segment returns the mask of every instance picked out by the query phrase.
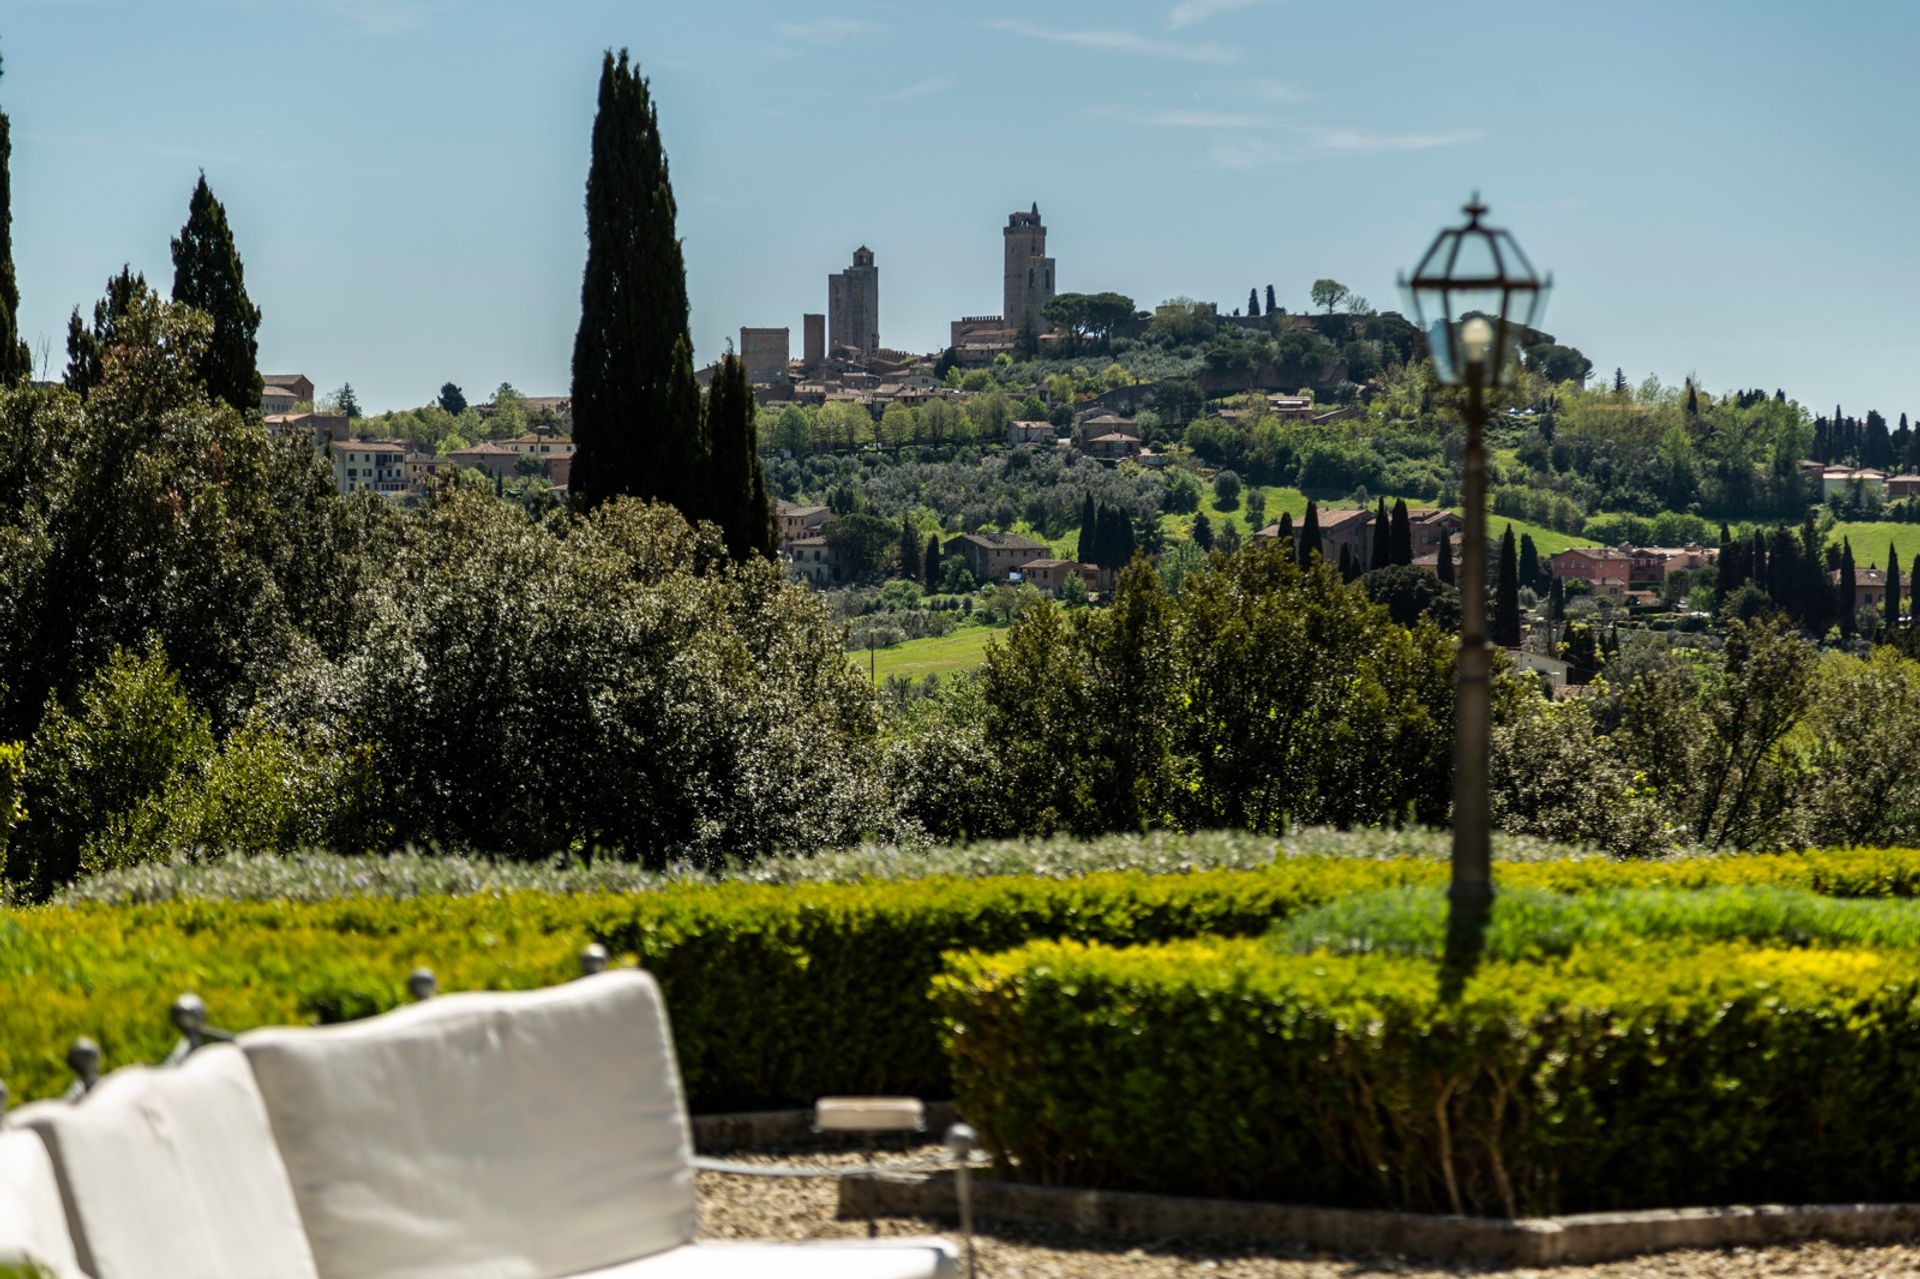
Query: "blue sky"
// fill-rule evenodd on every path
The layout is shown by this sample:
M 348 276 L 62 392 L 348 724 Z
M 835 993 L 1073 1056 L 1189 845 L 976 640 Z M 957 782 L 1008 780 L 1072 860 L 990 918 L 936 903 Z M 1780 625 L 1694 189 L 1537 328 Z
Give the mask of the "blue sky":
M 480 394 L 507 379 L 528 394 L 565 392 L 584 252 L 582 192 L 600 51 L 626 45 L 653 79 L 680 207 L 698 352 L 711 359 L 741 325 L 789 325 L 825 307 L 825 278 L 865 242 L 880 264 L 882 341 L 916 351 L 943 345 L 948 318 L 998 311 L 1000 230 L 1009 211 L 1039 202 L 1063 290 L 1121 290 L 1145 306 L 1182 293 L 1233 307 L 1270 282 L 1298 310 L 1314 277 L 1333 275 L 1382 307 L 1399 305 L 1393 280 L 1475 187 L 1557 283 L 1545 325 L 1606 369 L 1725 387 L 1778 385 L 1810 405 L 1920 412 L 1915 370 L 1920 121 L 1910 80 L 1920 7 L 1860 4 L 1428 4 L 1391 0 L 1244 0 L 933 5 L 851 0 L 815 6 L 719 0 L 10 0 L 0 21 L 0 104 L 14 121 L 13 216 L 24 333 L 62 366 L 66 316 L 126 260 L 167 288 L 169 249 L 200 167 L 230 212 L 262 323 L 262 365 L 305 371 L 325 390 L 348 380 L 373 409 L 423 403 L 449 378 Z

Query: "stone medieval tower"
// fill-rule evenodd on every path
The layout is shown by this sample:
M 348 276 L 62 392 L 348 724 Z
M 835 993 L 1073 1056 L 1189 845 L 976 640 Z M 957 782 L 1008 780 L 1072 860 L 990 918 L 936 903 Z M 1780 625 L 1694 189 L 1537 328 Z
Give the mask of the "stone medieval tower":
M 863 356 L 871 356 L 879 346 L 878 325 L 878 273 L 873 252 L 864 245 L 854 251 L 851 267 L 829 277 L 828 329 L 830 349 L 851 348 Z
M 1009 329 L 1019 330 L 1025 318 L 1031 314 L 1035 332 L 1046 332 L 1049 326 L 1044 317 L 1044 307 L 1055 297 L 1054 260 L 1046 256 L 1046 233 L 1035 203 L 1030 212 L 1012 212 L 1003 231 L 1005 258 L 1002 319 Z

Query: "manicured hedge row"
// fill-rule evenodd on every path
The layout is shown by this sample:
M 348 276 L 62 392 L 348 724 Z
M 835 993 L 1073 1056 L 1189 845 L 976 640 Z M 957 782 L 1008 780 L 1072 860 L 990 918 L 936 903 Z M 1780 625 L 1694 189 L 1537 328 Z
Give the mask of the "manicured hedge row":
M 1920 1197 L 1920 1113 L 1907 1101 L 1920 1068 L 1920 956 L 1911 950 L 1780 949 L 1664 942 L 1623 950 L 1576 949 L 1559 961 L 1483 964 L 1455 1004 L 1441 1002 L 1433 962 L 1400 956 L 1289 956 L 1245 940 L 1199 940 L 1126 950 L 1046 941 L 1004 955 L 959 957 L 935 985 L 962 1106 L 998 1153 L 1018 1159 L 1018 1176 L 1044 1183 L 1289 1202 L 1506 1215 L 1708 1203 L 1900 1201 Z
M 1446 866 L 1429 861 L 1301 857 L 1257 871 L 1161 875 L 1127 872 L 1068 878 L 937 878 L 895 883 L 691 886 L 620 895 L 518 893 L 312 903 L 183 901 L 139 906 L 78 905 L 0 912 L 0 1076 L 19 1098 L 52 1094 L 66 1085 L 65 1046 L 80 1033 L 100 1040 L 109 1064 L 159 1058 L 172 1043 L 163 1011 L 180 990 L 198 990 L 215 1024 L 230 1028 L 363 1016 L 403 1001 L 405 973 L 420 963 L 436 969 L 443 989 L 528 987 L 571 977 L 578 947 L 595 939 L 657 971 L 666 986 L 689 1091 L 697 1109 L 718 1110 L 807 1104 L 821 1094 L 868 1090 L 950 1095 L 951 1084 L 926 995 L 946 951 L 1002 951 L 1042 937 L 1139 944 L 1208 934 L 1250 936 L 1307 907 L 1369 889 L 1444 882 Z M 1501 866 L 1499 880 L 1576 891 L 1641 884 L 1786 883 L 1844 896 L 1911 895 L 1920 884 L 1920 852 L 1903 850 L 1635 864 L 1592 860 Z
M 631 895 L 555 896 L 536 893 L 310 904 L 181 902 L 139 907 L 73 906 L 0 913 L 0 1075 L 19 1097 L 47 1095 L 66 1085 L 65 1047 L 79 1033 L 99 1039 L 109 1064 L 159 1058 L 172 1043 L 165 1007 L 183 989 L 199 991 L 215 1024 L 229 1029 L 369 1015 L 405 1000 L 405 975 L 417 964 L 435 968 L 442 990 L 533 987 L 574 976 L 578 948 L 595 939 L 651 968 L 664 983 L 688 1090 L 697 1109 L 726 1110 L 808 1104 L 820 1094 L 871 1091 L 951 1095 L 926 992 L 947 950 L 1005 950 L 1037 937 L 1074 937 L 1119 942 L 1261 932 L 1274 920 L 1338 895 L 1407 876 L 1375 863 L 1300 861 L 1273 871 L 1167 876 L 1124 873 L 1069 879 L 938 879 L 889 884 L 768 886 L 727 884 Z

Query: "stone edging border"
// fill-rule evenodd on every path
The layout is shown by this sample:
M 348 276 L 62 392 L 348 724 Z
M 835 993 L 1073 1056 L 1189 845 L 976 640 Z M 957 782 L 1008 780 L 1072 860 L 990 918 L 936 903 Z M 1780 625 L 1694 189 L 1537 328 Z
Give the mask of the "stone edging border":
M 1769 1205 L 1649 1210 L 1510 1220 L 1209 1200 L 1147 1194 L 1020 1185 L 977 1176 L 972 1189 L 976 1222 L 1048 1226 L 1108 1239 L 1170 1239 L 1207 1238 L 1354 1254 L 1396 1254 L 1420 1258 L 1525 1265 L 1588 1264 L 1672 1249 L 1778 1245 L 1819 1238 L 1852 1243 L 1898 1242 L 1920 1236 L 1920 1204 Z M 931 1176 L 881 1175 L 872 1189 L 879 1214 L 951 1220 L 957 1217 L 955 1191 L 949 1173 Z M 868 1182 L 842 1181 L 839 1215 L 862 1218 L 867 1212 Z

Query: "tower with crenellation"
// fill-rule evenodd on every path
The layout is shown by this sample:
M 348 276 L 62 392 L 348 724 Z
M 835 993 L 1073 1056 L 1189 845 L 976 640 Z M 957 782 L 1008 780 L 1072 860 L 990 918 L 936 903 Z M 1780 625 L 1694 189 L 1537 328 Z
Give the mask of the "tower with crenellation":
M 1054 260 L 1046 255 L 1046 232 L 1035 202 L 1030 211 L 1011 213 L 1003 231 L 1004 249 L 1003 322 L 1009 329 L 1018 331 L 1030 314 L 1035 332 L 1046 332 L 1049 326 L 1044 316 L 1045 306 L 1055 297 Z

